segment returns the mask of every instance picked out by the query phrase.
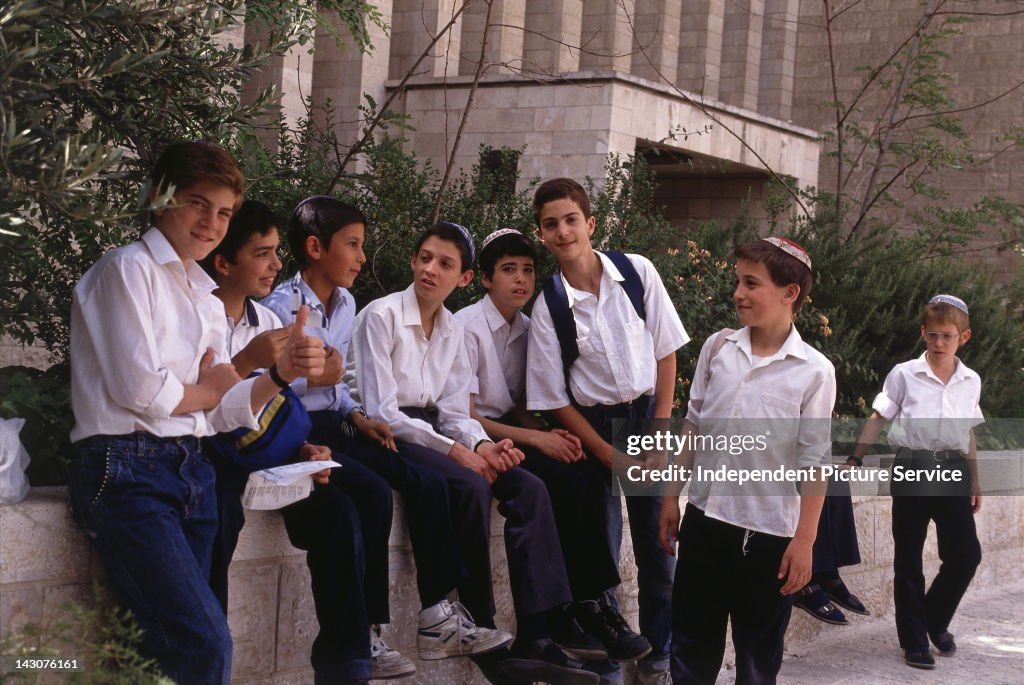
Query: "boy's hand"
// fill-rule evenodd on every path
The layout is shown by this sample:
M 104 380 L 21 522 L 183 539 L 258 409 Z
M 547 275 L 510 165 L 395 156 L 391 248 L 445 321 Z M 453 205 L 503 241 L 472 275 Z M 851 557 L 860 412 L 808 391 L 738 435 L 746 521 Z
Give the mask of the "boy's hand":
M 322 374 L 325 362 L 325 353 L 322 341 L 318 338 L 305 335 L 304 329 L 308 314 L 308 309 L 307 305 L 301 305 L 291 329 L 284 348 L 276 361 L 278 373 L 283 380 L 290 382 L 301 376 L 309 377 Z
M 983 498 L 980 485 L 977 483 L 977 479 L 974 479 L 972 483 L 971 502 L 972 514 L 977 514 L 981 511 Z
M 395 442 L 393 433 L 387 423 L 371 419 L 360 411 L 355 411 L 350 414 L 350 418 L 355 428 L 365 437 L 393 451 L 397 451 L 397 447 Z
M 810 581 L 812 573 L 812 560 L 813 540 L 809 541 L 807 539 L 794 537 L 788 545 L 781 562 L 777 578 L 786 580 L 779 592 L 784 595 L 793 594 L 805 586 Z
M 317 387 L 334 386 L 341 382 L 344 370 L 344 361 L 340 352 L 335 348 L 328 345 L 325 349 L 325 356 L 323 372 L 318 375 L 312 375 L 308 377 L 308 387 Z
M 331 460 L 332 456 L 331 450 L 327 446 L 315 445 L 306 442 L 299 450 L 299 456 L 307 461 L 324 461 Z M 325 469 L 310 475 L 316 484 L 326 485 L 329 481 L 331 469 Z
M 208 348 L 201 359 L 197 385 L 209 394 L 208 408 L 216 407 L 225 393 L 232 387 L 241 380 L 233 365 L 229 363 L 213 364 L 214 352 L 212 348 Z
M 460 443 L 455 442 L 447 455 L 463 466 L 471 470 L 484 478 L 489 485 L 492 485 L 498 474 L 485 459 L 476 453 L 470 450 Z
M 680 525 L 680 511 L 678 497 L 663 497 L 658 526 L 658 541 L 669 556 L 675 556 L 675 546 L 677 542 Z
M 534 431 L 533 446 L 548 457 L 560 462 L 571 463 L 583 458 L 581 443 L 576 436 L 563 429 L 553 429 L 549 431 Z
M 281 356 L 291 332 L 291 326 L 280 328 L 262 332 L 253 338 L 238 355 L 241 359 L 236 358 L 238 365 L 253 369 L 267 369 Z
M 515 447 L 511 439 L 503 439 L 496 443 L 484 442 L 478 446 L 477 451 L 497 473 L 503 473 L 518 465 L 524 458 L 523 452 Z

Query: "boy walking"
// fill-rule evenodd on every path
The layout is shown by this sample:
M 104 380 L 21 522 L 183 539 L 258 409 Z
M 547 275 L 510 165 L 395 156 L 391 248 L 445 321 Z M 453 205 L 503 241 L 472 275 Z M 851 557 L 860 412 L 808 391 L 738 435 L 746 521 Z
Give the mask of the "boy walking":
M 821 479 L 801 483 L 799 496 L 794 482 L 747 483 L 741 486 L 704 479 L 691 481 L 686 509 L 680 528 L 679 482 L 670 483 L 663 498 L 658 537 L 669 554 L 678 538 L 679 556 L 673 591 L 672 683 L 699 685 L 715 682 L 723 659 L 727 621 L 731 621 L 736 657 L 736 683 L 774 684 L 782 661 L 783 643 L 791 612 L 790 595 L 806 585 L 811 576 L 813 547 L 826 486 Z M 717 468 L 804 471 L 823 464 L 830 451 L 830 424 L 836 390 L 833 365 L 802 339 L 793 324 L 795 313 L 810 291 L 812 283 L 811 259 L 804 249 L 783 238 L 773 237 L 738 245 L 734 299 L 742 329 L 718 331 L 704 343 L 694 374 L 684 428 L 687 436 L 762 436 L 765 448 L 733 451 L 713 449 L 715 441 L 694 441 L 699 448 L 681 453 L 683 467 L 713 471 Z
M 606 517 L 607 538 L 617 561 L 622 535 L 621 501 L 610 495 L 613 463 L 612 421 L 625 420 L 631 433 L 639 431 L 645 419 L 670 419 L 675 382 L 675 351 L 690 340 L 651 261 L 639 255 L 595 252 L 590 241 L 595 225 L 586 191 L 575 181 L 563 178 L 546 181 L 536 191 L 533 204 L 539 238 L 555 258 L 559 269 L 546 284 L 532 311 L 526 381 L 527 409 L 550 412 L 558 424 L 580 439 L 584 452 L 604 466 L 608 511 Z M 657 543 L 659 504 L 655 497 L 629 495 L 626 499 L 635 559 L 638 569 L 640 631 L 653 649 L 638 665 L 641 681 L 658 682 L 666 678 L 670 643 L 673 560 Z
M 242 382 L 229 362 L 224 307 L 212 294 L 215 284 L 196 263 L 218 245 L 243 194 L 244 179 L 234 159 L 217 145 L 196 142 L 171 145 L 153 169 L 150 201 L 173 187 L 173 204 L 153 213 L 152 226 L 136 243 L 110 251 L 86 273 L 73 291 L 71 344 L 73 429 L 70 492 L 73 514 L 103 562 L 113 590 L 136 617 L 145 633 L 139 652 L 157 661 L 164 674 L 176 682 L 201 685 L 230 682 L 231 640 L 225 616 L 208 584 L 216 517 L 213 468 L 200 449 L 199 438 L 239 427 L 256 428 L 256 413 L 281 389 L 268 374 Z M 287 381 L 322 372 L 324 352 L 319 344 L 294 330 L 283 343 L 273 365 L 277 377 Z
M 982 379 L 956 356 L 957 349 L 971 338 L 969 311 L 962 299 L 949 295 L 936 295 L 924 307 L 920 332 L 927 349 L 921 357 L 896 365 L 885 379 L 882 392 L 873 400 L 873 412 L 848 463 L 860 467 L 868 445 L 874 442 L 887 420 L 893 422 L 888 441 L 897 448 L 891 489 L 894 550 L 894 598 L 898 640 L 908 666 L 930 670 L 936 665 L 928 647 L 929 638 L 941 656 L 953 656 L 957 647 L 948 627 L 982 557 L 974 517 L 983 505 L 973 427 L 984 420 L 979 404 Z M 921 558 L 929 524 L 935 521 L 941 567 L 926 593 Z M 896 473 L 945 472 L 946 482 L 896 480 Z

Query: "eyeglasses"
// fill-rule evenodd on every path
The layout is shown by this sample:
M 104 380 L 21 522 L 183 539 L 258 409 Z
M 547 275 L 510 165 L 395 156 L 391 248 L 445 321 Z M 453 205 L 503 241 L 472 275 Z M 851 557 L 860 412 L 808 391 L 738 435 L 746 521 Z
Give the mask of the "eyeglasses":
M 950 344 L 959 338 L 959 334 L 955 334 L 947 332 L 935 331 L 926 331 L 925 336 L 928 341 L 933 343 L 941 341 L 946 344 Z

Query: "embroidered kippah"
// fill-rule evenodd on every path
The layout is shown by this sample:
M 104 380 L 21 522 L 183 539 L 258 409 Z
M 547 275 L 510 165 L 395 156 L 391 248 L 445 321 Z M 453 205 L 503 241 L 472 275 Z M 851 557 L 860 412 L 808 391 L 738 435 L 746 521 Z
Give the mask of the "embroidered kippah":
M 960 310 L 965 314 L 969 315 L 968 308 L 964 301 L 954 296 L 946 294 L 940 294 L 933 297 L 929 300 L 928 304 L 948 304 Z
M 464 227 L 453 222 L 443 221 L 438 223 L 444 225 L 457 229 L 461 234 L 468 249 L 470 263 L 475 262 L 476 253 L 473 240 L 468 230 Z
M 507 235 L 518 235 L 523 236 L 522 232 L 516 229 L 510 228 L 503 228 L 490 233 L 483 241 L 481 247 L 481 253 L 492 242 L 498 238 Z
M 813 270 L 810 255 L 804 248 L 788 238 L 773 236 L 762 238 L 762 240 L 771 244 L 803 263 L 808 269 Z

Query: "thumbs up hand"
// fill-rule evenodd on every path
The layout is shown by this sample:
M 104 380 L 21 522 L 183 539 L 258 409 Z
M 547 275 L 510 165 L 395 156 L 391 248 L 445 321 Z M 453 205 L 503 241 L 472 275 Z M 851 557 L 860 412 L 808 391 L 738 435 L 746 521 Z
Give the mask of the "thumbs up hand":
M 284 347 L 276 361 L 277 371 L 283 380 L 290 382 L 299 377 L 317 376 L 323 373 L 325 361 L 325 351 L 323 341 L 316 337 L 306 335 L 304 329 L 308 316 L 308 307 L 304 304 L 298 311 Z

